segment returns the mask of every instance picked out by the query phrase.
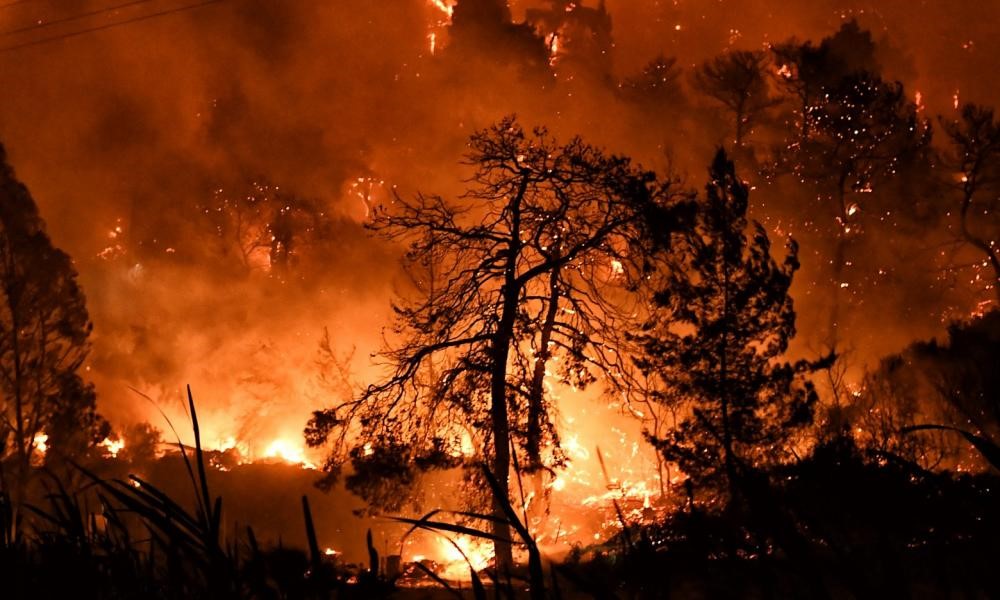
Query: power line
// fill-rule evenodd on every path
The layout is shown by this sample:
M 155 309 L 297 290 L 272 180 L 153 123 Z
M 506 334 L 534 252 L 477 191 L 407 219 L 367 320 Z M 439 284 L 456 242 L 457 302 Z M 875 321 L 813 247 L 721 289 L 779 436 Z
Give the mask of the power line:
M 35 1 L 36 0 L 13 0 L 13 1 L 1 4 L 0 5 L 0 10 L 19 5 Z
M 116 5 L 93 10 L 77 14 L 38 23 L 31 25 L 3 31 L 0 31 L 0 35 L 9 35 L 26 32 L 84 19 L 104 13 L 139 5 L 151 2 L 156 0 L 131 0 L 131 1 Z
M 48 43 L 91 33 L 123 26 L 168 15 L 196 9 L 214 4 L 220 3 L 224 0 L 208 0 L 201 2 L 187 5 L 135 17 L 125 20 L 49 37 L 10 46 L 0 47 L 0 53 Z

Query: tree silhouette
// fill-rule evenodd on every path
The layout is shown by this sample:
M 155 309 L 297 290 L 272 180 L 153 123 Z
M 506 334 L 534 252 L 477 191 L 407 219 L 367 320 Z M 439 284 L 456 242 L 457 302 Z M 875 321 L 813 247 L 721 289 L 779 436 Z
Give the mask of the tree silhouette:
M 96 415 L 94 390 L 76 374 L 89 351 L 88 338 L 92 328 L 72 261 L 68 255 L 52 245 L 31 195 L 7 163 L 5 151 L 0 147 L 0 308 L 0 406 L 3 410 L 0 425 L 0 457 L 4 461 L 0 486 L 10 491 L 16 503 L 22 501 L 31 463 L 39 461 L 41 442 L 48 448 L 45 459 L 76 454 L 107 435 L 107 425 Z
M 843 25 L 834 35 L 823 39 L 817 47 L 810 42 L 801 43 L 791 40 L 771 48 L 777 67 L 777 82 L 796 100 L 797 136 L 801 142 L 809 137 L 815 117 L 815 108 L 821 101 L 826 89 L 837 86 L 845 78 L 863 73 L 876 73 L 880 69 L 875 57 L 876 46 L 869 32 L 861 29 L 854 19 Z
M 655 297 L 656 309 L 636 337 L 644 351 L 635 359 L 640 369 L 658 383 L 652 392 L 655 400 L 674 408 L 680 422 L 654 442 L 668 461 L 675 463 L 698 484 L 720 484 L 735 496 L 740 468 L 768 466 L 790 455 L 789 442 L 800 428 L 810 423 L 816 396 L 810 383 L 798 377 L 810 367 L 809 363 L 779 363 L 795 331 L 795 314 L 788 290 L 798 266 L 796 244 L 791 241 L 785 261 L 779 265 L 771 256 L 770 242 L 762 226 L 756 224 L 747 232 L 748 187 L 737 178 L 733 164 L 721 149 L 712 163 L 706 197 L 698 203 L 694 227 L 681 234 L 661 274 L 660 290 Z
M 884 82 L 876 75 L 862 72 L 844 77 L 838 82 L 822 88 L 822 93 L 808 109 L 811 124 L 808 135 L 789 144 L 781 153 L 779 160 L 796 178 L 816 187 L 819 209 L 828 215 L 826 233 L 833 246 L 830 277 L 832 282 L 831 305 L 827 334 L 830 347 L 836 345 L 842 290 L 850 284 L 843 278 L 850 244 L 862 233 L 861 219 L 866 211 L 871 211 L 877 188 L 895 178 L 898 173 L 921 159 L 929 145 L 931 132 L 927 121 L 919 117 L 916 106 L 905 98 L 902 85 Z
M 527 133 L 510 117 L 471 137 L 468 162 L 475 170 L 469 190 L 456 202 L 419 194 L 413 201 L 400 198 L 376 213 L 371 227 L 380 235 L 409 244 L 404 263 L 416 289 L 395 304 L 394 338 L 382 354 L 389 369 L 387 377 L 353 400 L 314 414 L 306 432 L 309 445 L 321 445 L 345 429 L 355 433 L 355 444 L 335 446 L 324 466 L 333 476 L 347 460 L 369 480 L 412 483 L 420 469 L 454 466 L 470 459 L 485 458 L 506 495 L 513 457 L 530 469 L 558 467 L 562 462 L 551 397 L 544 380 L 548 370 L 557 381 L 580 388 L 602 376 L 610 387 L 626 385 L 629 367 L 616 343 L 635 307 L 627 288 L 642 276 L 646 254 L 638 249 L 648 238 L 647 223 L 662 232 L 675 227 L 670 185 L 631 165 L 627 158 L 609 156 L 577 139 L 560 145 L 541 128 Z M 510 545 L 497 542 L 498 566 L 510 565 Z M 508 527 L 498 520 L 494 525 L 495 536 L 509 540 Z M 501 517 L 501 498 L 495 498 L 493 509 Z
M 946 165 L 957 173 L 960 194 L 959 225 L 959 235 L 962 241 L 975 249 L 989 266 L 991 273 L 987 287 L 991 288 L 1000 306 L 1000 198 L 1000 123 L 994 119 L 994 110 L 967 103 L 963 108 L 959 119 L 944 123 L 944 130 L 951 144 L 951 151 L 946 157 Z
M 207 220 L 219 242 L 220 252 L 224 257 L 234 253 L 244 269 L 260 268 L 280 271 L 293 265 L 301 252 L 300 246 L 316 242 L 322 238 L 330 224 L 329 218 L 318 203 L 285 190 L 264 180 L 248 182 L 244 188 L 233 190 L 219 189 L 214 192 L 210 201 L 198 207 Z
M 651 112 L 660 111 L 667 107 L 675 107 L 682 104 L 684 100 L 684 96 L 680 81 L 681 70 L 677 65 L 677 59 L 673 57 L 667 57 L 661 54 L 645 65 L 640 73 L 623 81 L 620 87 L 622 96 L 641 105 Z
M 505 0 L 460 0 L 454 7 L 449 34 L 451 40 L 443 55 L 460 62 L 467 67 L 472 59 L 486 59 L 485 64 L 517 66 L 523 74 L 544 79 L 551 76 L 549 68 L 549 52 L 545 42 L 528 23 L 513 23 L 511 12 Z
M 549 8 L 530 8 L 526 10 L 525 19 L 545 39 L 552 50 L 559 50 L 552 58 L 558 61 L 557 68 L 565 81 L 580 77 L 586 77 L 601 81 L 610 81 L 612 70 L 614 43 L 612 32 L 612 20 L 603 0 L 594 8 L 571 0 L 548 0 Z
M 714 99 L 733 115 L 734 123 L 735 146 L 739 148 L 743 147 L 745 138 L 752 130 L 754 124 L 772 107 L 776 106 L 781 100 L 770 96 L 765 70 L 768 63 L 768 55 L 762 51 L 733 51 L 718 56 L 702 64 L 693 74 L 694 87 L 702 93 Z

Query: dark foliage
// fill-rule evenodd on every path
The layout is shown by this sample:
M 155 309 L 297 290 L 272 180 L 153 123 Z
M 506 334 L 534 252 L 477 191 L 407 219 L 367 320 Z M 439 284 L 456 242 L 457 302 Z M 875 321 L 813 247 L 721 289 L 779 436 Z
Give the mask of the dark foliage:
M 783 264 L 772 259 L 769 239 L 759 223 L 747 230 L 748 187 L 737 178 L 733 164 L 721 149 L 712 165 L 705 198 L 698 203 L 694 227 L 680 234 L 666 260 L 652 318 L 636 337 L 643 347 L 636 364 L 654 381 L 653 400 L 669 406 L 677 417 L 675 427 L 653 442 L 670 462 L 701 484 L 730 480 L 722 486 L 733 488 L 735 473 L 744 464 L 760 468 L 790 459 L 796 432 L 810 423 L 816 396 L 809 381 L 801 381 L 799 375 L 810 367 L 807 363 L 791 364 L 779 362 L 795 332 L 795 315 L 788 290 L 798 265 L 794 241 Z

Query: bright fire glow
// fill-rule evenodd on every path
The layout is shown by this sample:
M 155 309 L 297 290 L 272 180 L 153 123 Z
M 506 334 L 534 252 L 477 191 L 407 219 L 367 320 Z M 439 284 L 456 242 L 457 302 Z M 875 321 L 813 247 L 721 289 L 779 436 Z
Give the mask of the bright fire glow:
M 492 541 L 459 535 L 454 537 L 451 541 L 438 537 L 438 548 L 443 566 L 440 575 L 446 579 L 453 580 L 468 580 L 470 576 L 470 567 L 478 572 L 488 567 L 494 558 L 493 545 Z
M 272 441 L 262 455 L 266 458 L 272 458 L 279 459 L 287 463 L 301 465 L 305 468 L 310 469 L 316 469 L 315 464 L 308 460 L 300 443 L 292 442 L 286 439 L 279 438 Z
M 108 455 L 112 457 L 117 457 L 119 453 L 125 446 L 124 439 L 107 437 L 98 444 L 101 448 L 104 448 Z
M 47 445 L 48 435 L 43 432 L 36 435 L 33 440 L 33 445 L 36 451 L 40 456 L 44 456 L 47 450 Z
M 456 2 L 455 0 L 428 0 L 430 5 L 443 13 L 450 19 L 453 15 Z

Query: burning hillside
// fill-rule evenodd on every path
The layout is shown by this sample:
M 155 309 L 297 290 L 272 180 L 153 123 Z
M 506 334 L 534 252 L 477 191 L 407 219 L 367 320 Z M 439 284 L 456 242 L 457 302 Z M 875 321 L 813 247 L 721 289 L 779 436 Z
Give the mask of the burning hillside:
M 887 595 L 952 585 L 928 580 L 922 561 L 948 563 L 994 550 L 965 516 L 987 532 L 999 522 L 991 504 L 1000 432 L 996 314 L 1000 300 L 1000 121 L 995 114 L 998 7 L 843 0 L 784 8 L 741 0 L 404 0 L 388 3 L 142 0 L 133 2 L 21 0 L 0 4 L 0 242 L 0 549 L 44 582 L 47 550 L 72 538 L 81 565 L 149 564 L 147 573 L 116 589 L 110 567 L 94 567 L 95 597 L 145 594 L 167 580 L 177 583 L 164 597 L 386 595 L 396 586 L 494 585 L 505 593 L 556 597 L 560 582 L 598 595 L 712 591 L 712 581 L 772 594 Z M 990 590 L 989 576 L 969 565 L 969 590 Z M 647 579 L 657 570 L 690 573 L 672 581 Z M 839 523 L 834 498 L 855 521 Z

